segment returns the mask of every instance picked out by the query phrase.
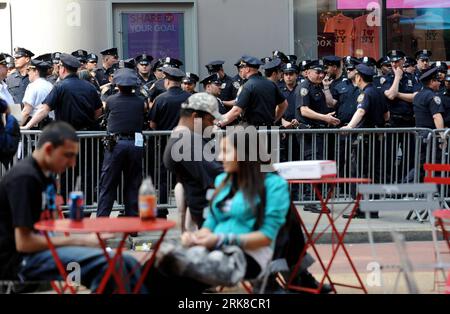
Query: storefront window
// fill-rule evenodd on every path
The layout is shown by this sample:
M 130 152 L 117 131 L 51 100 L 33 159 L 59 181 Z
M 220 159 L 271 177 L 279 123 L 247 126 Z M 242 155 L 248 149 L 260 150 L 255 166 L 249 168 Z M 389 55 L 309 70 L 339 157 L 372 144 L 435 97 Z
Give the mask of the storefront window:
M 314 0 L 312 1 L 294 0 L 294 14 L 295 44 L 296 54 L 302 58 L 307 59 L 321 57 L 332 54 L 342 57 L 350 55 L 357 57 L 369 56 L 378 59 L 381 52 L 381 11 L 379 1 L 331 0 Z

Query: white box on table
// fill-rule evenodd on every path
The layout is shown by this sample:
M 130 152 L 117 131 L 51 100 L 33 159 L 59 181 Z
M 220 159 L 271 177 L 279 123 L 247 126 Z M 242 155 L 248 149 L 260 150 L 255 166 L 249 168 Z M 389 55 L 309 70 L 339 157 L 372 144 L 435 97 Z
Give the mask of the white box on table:
M 325 178 L 336 177 L 337 169 L 335 161 L 325 160 L 316 160 L 312 161 L 298 161 L 286 162 L 274 164 L 274 167 L 283 178 L 287 180 L 304 179 L 318 179 Z

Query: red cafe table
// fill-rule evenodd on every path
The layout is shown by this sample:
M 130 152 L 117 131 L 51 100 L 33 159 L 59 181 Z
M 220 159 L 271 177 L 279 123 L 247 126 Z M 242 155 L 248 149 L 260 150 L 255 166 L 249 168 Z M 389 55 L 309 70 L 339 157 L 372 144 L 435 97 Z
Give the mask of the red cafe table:
M 116 263 L 121 261 L 122 255 L 127 238 L 131 233 L 140 232 L 162 232 L 156 244 L 152 248 L 151 256 L 136 285 L 133 289 L 133 293 L 138 293 L 150 268 L 154 263 L 156 255 L 163 240 L 168 230 L 176 226 L 176 222 L 162 219 L 142 220 L 136 217 L 120 217 L 118 218 L 106 218 L 84 219 L 81 221 L 75 221 L 67 219 L 53 220 L 41 220 L 34 225 L 36 230 L 43 232 L 47 242 L 62 278 L 67 279 L 67 273 L 57 253 L 56 247 L 52 243 L 49 233 L 69 233 L 82 234 L 95 233 L 109 265 L 101 281 L 96 293 L 100 294 L 104 292 L 106 284 L 112 275 L 117 285 L 118 293 L 126 293 L 124 279 L 116 270 Z M 121 240 L 113 257 L 107 252 L 106 242 L 101 235 L 105 233 L 111 233 L 122 234 Z M 56 285 L 52 285 L 56 292 L 60 294 L 65 292 L 68 288 L 72 294 L 76 293 L 75 288 L 66 282 L 63 288 L 59 289 Z M 128 274 L 129 277 L 135 270 Z
M 336 221 L 343 213 L 333 217 L 328 207 L 328 205 L 334 193 L 337 184 L 361 184 L 370 183 L 371 179 L 359 178 L 332 178 L 293 180 L 287 180 L 292 184 L 311 184 L 317 197 L 320 201 L 321 209 L 321 213 L 319 213 L 312 229 L 309 232 L 297 209 L 295 212 L 305 233 L 306 239 L 305 245 L 291 274 L 287 284 L 288 289 L 313 293 L 319 293 L 327 278 L 334 292 L 336 293 L 335 286 L 342 286 L 350 288 L 359 289 L 366 293 L 367 291 L 355 266 L 344 244 L 344 238 L 347 232 L 353 217 L 359 205 L 361 197 L 359 193 L 354 201 L 353 208 L 351 212 L 351 216 L 347 221 L 342 232 L 339 232 L 336 226 Z M 317 289 L 302 287 L 293 283 L 303 259 L 305 256 L 308 248 L 312 248 L 317 258 L 324 273 Z M 340 249 L 342 249 L 353 272 L 357 279 L 359 285 L 358 286 L 334 282 L 331 278 L 330 269 L 337 254 Z M 331 226 L 332 238 L 337 237 L 337 243 L 333 243 L 331 258 L 326 266 L 316 247 L 317 242 Z M 320 232 L 316 231 L 320 221 L 323 216 L 327 216 L 328 224 L 324 230 Z M 321 185 L 328 184 L 328 191 L 326 196 L 321 194 Z

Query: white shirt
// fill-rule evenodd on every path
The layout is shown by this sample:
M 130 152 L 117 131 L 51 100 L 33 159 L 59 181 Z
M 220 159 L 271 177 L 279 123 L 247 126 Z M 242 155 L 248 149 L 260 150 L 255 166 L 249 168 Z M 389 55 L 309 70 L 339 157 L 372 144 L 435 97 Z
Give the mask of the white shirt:
M 53 88 L 52 84 L 43 78 L 39 78 L 32 82 L 27 86 L 22 102 L 28 104 L 32 106 L 32 110 L 30 115 L 32 118 L 38 109 L 38 106 L 42 104 L 46 98 Z M 52 111 L 49 115 L 50 118 L 54 119 L 54 112 Z
M 13 97 L 11 95 L 8 90 L 8 88 L 5 82 L 1 81 L 0 82 L 0 98 L 4 100 L 9 105 L 13 105 L 14 103 Z

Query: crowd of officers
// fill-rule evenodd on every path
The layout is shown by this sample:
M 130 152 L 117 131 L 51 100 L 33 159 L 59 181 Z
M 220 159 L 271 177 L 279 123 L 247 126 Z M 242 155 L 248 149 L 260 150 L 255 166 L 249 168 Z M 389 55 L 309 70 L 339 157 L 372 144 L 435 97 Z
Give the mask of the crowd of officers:
M 280 51 L 273 51 L 270 57 L 261 58 L 245 55 L 235 62 L 236 74 L 231 76 L 224 72 L 224 61 L 218 60 L 206 64 L 209 75 L 201 80 L 197 74 L 182 71 L 183 62 L 171 57 L 157 58 L 144 54 L 125 60 L 119 60 L 117 48 L 102 50 L 100 61 L 97 55 L 80 49 L 70 54 L 56 52 L 35 57 L 27 48 L 15 48 L 13 57 L 4 53 L 0 54 L 0 66 L 8 67 L 8 75 L 0 78 L 1 84 L 6 85 L 14 104 L 21 104 L 23 117 L 21 124 L 23 129 L 40 129 L 52 119 L 64 120 L 80 131 L 92 131 L 106 129 L 110 135 L 105 141 L 105 155 L 100 182 L 100 212 L 107 216 L 114 200 L 113 188 L 118 185 L 121 170 L 127 169 L 130 181 L 125 202 L 130 215 L 135 214 L 135 197 L 141 169 L 128 166 L 142 156 L 140 135 L 143 130 L 171 130 L 178 124 L 180 107 L 202 84 L 203 90 L 217 98 L 223 119 L 215 122 L 218 127 L 241 123 L 262 127 L 276 126 L 287 129 L 362 128 L 409 128 L 414 127 L 439 129 L 450 126 L 450 78 L 447 65 L 443 60 L 431 63 L 432 51 L 419 50 L 413 58 L 398 50 L 393 50 L 377 61 L 368 56 L 362 58 L 329 56 L 316 60 L 298 60 L 295 55 L 287 55 Z M 303 137 L 294 139 L 291 155 L 293 159 L 299 158 L 299 148 L 301 140 L 305 148 L 303 159 L 324 159 L 323 137 Z M 161 204 L 166 202 L 166 183 L 162 182 Z M 121 141 L 131 141 L 131 145 L 119 145 L 121 153 L 114 146 Z M 403 149 L 413 146 L 403 142 Z M 391 153 L 395 160 L 396 151 Z

